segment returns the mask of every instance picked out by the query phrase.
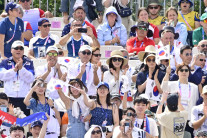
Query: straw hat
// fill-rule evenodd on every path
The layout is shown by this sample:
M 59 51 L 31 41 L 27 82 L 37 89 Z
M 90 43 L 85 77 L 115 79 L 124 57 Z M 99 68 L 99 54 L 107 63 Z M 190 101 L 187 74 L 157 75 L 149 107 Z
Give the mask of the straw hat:
M 111 52 L 111 57 L 107 59 L 106 63 L 109 65 L 109 63 L 110 59 L 115 57 L 120 58 L 124 59 L 123 60 L 123 65 L 126 65 L 127 63 L 127 59 L 124 58 L 122 52 L 118 50 L 115 50 Z
M 152 54 L 147 55 L 147 56 L 144 60 L 144 64 L 146 64 L 146 59 L 151 56 L 154 56 L 156 59 L 156 55 L 151 53 Z
M 146 51 L 141 51 L 138 53 L 138 57 L 141 62 L 144 62 L 144 57 L 145 53 L 151 53 L 156 54 L 156 50 L 154 46 L 152 45 L 150 45 L 146 47 L 145 50 Z

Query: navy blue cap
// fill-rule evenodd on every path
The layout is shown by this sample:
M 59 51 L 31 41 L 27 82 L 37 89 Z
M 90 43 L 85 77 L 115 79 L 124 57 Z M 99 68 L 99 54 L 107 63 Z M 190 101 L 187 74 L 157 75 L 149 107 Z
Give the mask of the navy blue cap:
M 179 0 L 178 5 L 180 6 L 181 5 L 181 1 L 188 1 L 190 3 L 190 7 L 194 6 L 193 5 L 193 2 L 190 0 Z
M 40 18 L 38 21 L 38 26 L 40 26 L 46 22 L 48 22 L 50 21 L 46 18 Z
M 176 108 L 178 105 L 178 101 L 179 97 L 177 93 L 173 93 L 173 94 L 168 95 L 167 100 L 167 105 L 173 107 L 171 108 Z
M 42 127 L 42 125 L 41 121 L 35 121 L 37 122 L 33 122 L 31 125 L 31 129 L 32 128 L 36 126 Z
M 5 10 L 8 14 L 9 10 L 12 10 L 19 7 L 19 5 L 17 5 L 17 4 L 13 2 L 9 2 L 6 6 Z
M 98 88 L 102 86 L 104 86 L 108 88 L 109 90 L 109 86 L 108 83 L 104 82 L 100 82 L 97 87 Z

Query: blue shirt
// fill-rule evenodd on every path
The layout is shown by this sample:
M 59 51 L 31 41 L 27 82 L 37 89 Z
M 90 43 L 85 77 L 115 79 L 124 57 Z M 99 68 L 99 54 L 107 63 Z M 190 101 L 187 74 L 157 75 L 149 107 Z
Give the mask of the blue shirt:
M 66 27 L 63 28 L 62 34 L 61 38 L 62 37 L 70 32 L 71 23 L 68 24 L 64 26 Z
M 12 56 L 11 51 L 11 46 L 13 42 L 17 40 L 21 40 L 21 36 L 23 31 L 24 31 L 24 24 L 22 20 L 23 19 L 21 19 L 17 17 L 16 20 L 16 28 L 15 35 L 14 33 L 15 25 L 13 25 L 9 19 L 9 17 L 7 17 L 1 21 L 0 24 L 0 34 L 1 34 L 5 35 L 4 44 L 4 55 L 8 58 Z M 12 38 L 13 37 L 13 38 L 10 42 L 6 42 Z M 14 38 L 13 35 L 13 33 L 14 34 Z
M 26 107 L 32 110 L 34 114 L 35 113 L 40 112 L 45 112 L 49 114 L 50 114 L 50 107 L 48 103 L 43 104 L 42 105 L 39 101 L 38 104 L 34 98 L 31 98 L 30 101 L 30 105 Z

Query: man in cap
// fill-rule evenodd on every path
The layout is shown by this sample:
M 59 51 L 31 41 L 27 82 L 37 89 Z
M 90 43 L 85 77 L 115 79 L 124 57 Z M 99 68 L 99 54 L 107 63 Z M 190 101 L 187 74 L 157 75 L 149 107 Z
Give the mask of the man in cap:
M 203 100 L 203 104 L 197 105 L 199 106 L 195 106 L 192 108 L 191 121 L 192 126 L 194 129 L 194 133 L 195 135 L 198 131 L 202 131 L 206 133 L 207 131 L 207 86 L 206 84 L 203 88 L 201 96 L 202 96 Z
M 59 39 L 58 36 L 49 33 L 50 31 L 51 24 L 50 23 L 48 19 L 46 18 L 40 18 L 38 21 L 38 29 L 40 30 L 40 34 L 38 36 L 34 37 L 30 40 L 29 47 L 28 57 L 31 59 L 39 58 L 41 57 L 45 57 L 46 55 L 46 53 L 45 53 L 48 47 L 52 46 L 58 43 L 59 43 Z
M 85 10 L 83 6 L 78 6 L 74 8 L 73 18 L 76 19 L 80 20 L 81 22 L 82 28 L 87 28 L 87 26 L 91 27 L 93 31 L 94 36 L 97 38 L 97 35 L 95 27 L 90 23 L 89 22 L 85 20 L 86 14 Z M 71 23 L 67 24 L 64 28 L 62 32 L 62 37 L 66 35 L 67 37 L 67 35 L 71 30 Z
M 94 64 L 93 66 L 90 62 L 90 61 L 92 54 L 92 50 L 90 46 L 88 45 L 84 45 L 80 47 L 78 55 L 79 55 L 80 61 L 80 62 L 76 64 L 72 67 L 72 66 L 69 67 L 68 72 L 68 78 L 70 79 L 79 78 L 85 84 L 88 89 L 88 94 L 90 98 L 95 99 L 96 97 L 96 87 L 99 83 L 101 80 L 101 71 L 99 67 L 98 69 L 98 66 Z
M 207 32 L 207 13 L 203 13 L 201 17 L 200 16 L 200 21 L 201 27 L 198 28 L 193 31 L 193 37 L 192 41 L 194 46 L 197 46 L 200 41 L 202 40 L 206 40 L 207 38 L 207 34 L 206 36 Z
M 9 16 L 3 19 L 0 23 L 0 51 L 1 59 L 5 59 L 10 57 L 12 56 L 11 51 L 11 46 L 13 42 L 17 40 L 21 40 L 24 41 L 22 35 L 22 34 L 24 30 L 24 25 L 23 21 L 19 18 L 17 17 L 19 16 L 18 11 L 19 13 L 18 5 L 12 2 L 9 2 L 6 6 L 5 11 L 7 12 Z
M 68 57 L 78 57 L 78 52 L 81 46 L 84 45 L 89 45 L 93 47 L 100 47 L 100 45 L 96 37 L 94 36 L 92 28 L 88 26 L 85 28 L 87 28 L 86 35 L 85 35 L 78 31 L 79 28 L 82 29 L 82 21 L 81 23 L 80 19 L 76 19 L 71 22 L 71 30 L 68 34 L 61 38 L 60 43 L 62 45 L 67 45 L 68 53 Z
M 188 113 L 184 108 L 181 103 L 181 96 L 177 93 L 169 94 L 171 93 L 164 92 L 162 95 L 162 97 L 157 110 L 156 115 L 157 118 L 162 130 L 161 133 L 161 137 L 177 137 L 178 135 L 182 135 L 179 137 L 183 137 L 187 120 L 188 118 Z M 166 101 L 167 107 L 169 111 L 162 112 L 163 105 Z
M 161 30 L 165 24 L 165 19 L 166 21 L 165 17 L 159 15 L 160 10 L 162 10 L 162 6 L 159 2 L 158 0 L 150 0 L 149 3 L 148 7 L 147 8 L 149 12 L 149 23 L 151 23 L 157 26 L 159 30 Z
M 147 39 L 147 34 L 151 35 L 150 38 L 153 34 L 151 30 L 149 30 L 149 23 L 143 22 L 145 21 L 141 21 L 139 22 L 138 22 L 137 26 L 134 26 L 133 29 L 135 29 L 137 33 L 137 37 L 135 37 L 128 39 L 126 44 L 127 48 L 127 50 L 130 54 L 131 53 L 135 52 L 137 55 L 140 51 L 144 51 L 146 46 L 151 45 L 155 46 L 153 45 L 155 45 L 154 41 L 148 38 Z
M 42 127 L 42 125 L 41 121 L 35 121 L 37 122 L 33 122 L 31 125 L 30 131 L 32 134 L 33 138 L 38 138 Z
M 0 64 L 0 70 L 1 68 L 0 75 L 0 80 L 3 81 L 4 81 L 4 91 L 7 95 L 9 98 L 10 104 L 11 102 L 14 106 L 15 107 L 20 107 L 20 109 L 26 114 L 24 115 L 29 115 L 30 113 L 30 111 L 28 110 L 23 102 L 25 96 L 26 96 L 30 89 L 30 84 L 33 82 L 34 78 L 34 71 L 33 62 L 23 55 L 24 53 L 24 46 L 23 42 L 19 41 L 15 41 L 12 45 L 11 50 L 12 55 L 10 58 L 3 60 Z

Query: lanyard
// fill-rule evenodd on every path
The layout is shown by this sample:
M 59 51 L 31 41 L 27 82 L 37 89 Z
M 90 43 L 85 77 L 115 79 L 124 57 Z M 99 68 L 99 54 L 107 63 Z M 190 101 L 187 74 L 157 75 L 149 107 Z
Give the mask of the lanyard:
M 189 94 L 188 98 L 192 97 L 191 96 L 191 85 L 189 83 Z M 181 85 L 179 80 L 179 86 L 180 96 L 182 96 Z
M 85 20 L 82 25 L 82 28 L 85 24 Z
M 89 74 L 91 69 L 91 64 L 90 62 L 89 69 L 88 73 L 85 74 L 87 74 L 86 79 L 86 84 L 89 78 Z M 80 64 L 79 62 L 78 69 L 79 74 L 80 72 Z
M 143 46 L 144 42 L 142 42 L 140 46 L 140 48 Z M 136 41 L 135 39 L 134 48 L 136 47 Z
M 44 44 L 45 47 L 49 39 L 50 35 L 49 33 Z
M 8 43 L 12 41 L 14 37 L 16 30 L 17 23 L 16 22 L 16 17 L 15 19 L 15 25 L 13 35 L 11 38 L 12 39 L 10 39 L 5 43 Z
M 202 40 L 204 40 L 204 30 L 202 28 Z
M 72 44 L 73 53 L 73 57 L 75 57 L 75 48 L 74 39 L 72 35 L 71 39 L 72 41 L 71 46 Z M 83 44 L 84 46 L 83 38 L 81 35 L 81 41 L 80 48 Z
M 171 55 L 174 50 L 174 46 L 173 46 L 170 52 Z
M 192 32 L 193 29 L 192 28 L 187 21 L 181 11 L 180 12 L 180 13 L 186 24 L 191 30 Z
M 107 120 L 107 117 L 108 115 L 106 111 L 105 116 L 105 120 Z M 104 110 L 102 106 L 102 104 L 101 107 L 104 114 Z M 108 110 L 108 106 L 107 104 L 107 108 Z

